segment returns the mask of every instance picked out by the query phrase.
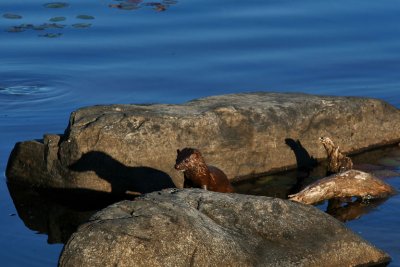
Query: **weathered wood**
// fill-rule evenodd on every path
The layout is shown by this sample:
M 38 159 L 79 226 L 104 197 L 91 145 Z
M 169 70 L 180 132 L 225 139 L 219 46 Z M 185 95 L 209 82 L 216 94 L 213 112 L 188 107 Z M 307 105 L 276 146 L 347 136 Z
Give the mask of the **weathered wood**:
M 328 137 L 320 137 L 319 140 L 323 145 L 327 153 L 328 164 L 327 167 L 327 173 L 330 174 L 342 172 L 349 170 L 353 168 L 353 164 L 351 159 L 340 152 L 339 147 L 334 144 L 332 140 Z
M 322 201 L 335 198 L 340 198 L 359 197 L 364 199 L 373 198 L 384 198 L 396 193 L 396 190 L 391 186 L 379 179 L 368 173 L 356 170 L 351 170 L 326 177 L 308 186 L 298 193 L 297 194 L 289 195 L 290 200 L 307 204 L 313 204 Z

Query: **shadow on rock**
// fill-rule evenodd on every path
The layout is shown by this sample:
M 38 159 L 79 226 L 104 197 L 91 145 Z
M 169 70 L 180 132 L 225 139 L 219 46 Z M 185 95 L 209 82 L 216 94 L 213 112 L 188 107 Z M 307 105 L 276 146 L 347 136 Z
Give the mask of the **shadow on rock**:
M 292 194 L 296 193 L 300 191 L 304 185 L 304 180 L 309 177 L 311 172 L 318 164 L 317 160 L 311 156 L 305 148 L 301 144 L 300 140 L 295 141 L 294 139 L 288 138 L 284 142 L 291 148 L 294 153 L 296 158 L 297 170 L 297 180 L 296 184 L 294 184 L 289 193 Z
M 26 227 L 38 233 L 48 235 L 47 243 L 51 244 L 60 243 L 65 243 L 73 233 L 77 230 L 78 226 L 87 221 L 93 214 L 111 204 L 121 200 L 116 198 L 111 193 L 99 192 L 86 189 L 34 189 L 30 187 L 7 183 L 10 195 L 12 199 L 18 215 Z
M 113 194 L 121 195 L 129 192 L 135 195 L 153 192 L 168 188 L 174 188 L 176 187 L 168 174 L 162 171 L 149 167 L 142 166 L 140 167 L 129 167 L 116 160 L 110 156 L 102 152 L 96 151 L 93 151 L 83 154 L 82 157 L 73 164 L 69 166 L 70 170 L 78 172 L 94 171 L 99 177 L 107 181 L 111 184 Z

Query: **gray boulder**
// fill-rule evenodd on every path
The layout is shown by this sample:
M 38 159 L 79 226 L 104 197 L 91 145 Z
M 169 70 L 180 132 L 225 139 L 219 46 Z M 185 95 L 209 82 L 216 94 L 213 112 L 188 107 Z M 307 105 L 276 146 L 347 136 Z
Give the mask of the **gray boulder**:
M 145 193 L 175 186 L 182 187 L 182 175 L 173 168 L 176 156 L 176 150 L 185 147 L 195 147 L 201 151 L 208 164 L 216 166 L 223 170 L 230 179 L 243 179 L 271 172 L 296 167 L 296 157 L 291 149 L 301 149 L 315 158 L 326 158 L 326 153 L 318 141 L 318 136 L 331 136 L 344 153 L 354 153 L 374 147 L 400 142 L 400 110 L 380 100 L 363 98 L 318 96 L 303 94 L 255 93 L 217 96 L 196 100 L 180 105 L 122 105 L 94 106 L 80 109 L 72 113 L 68 127 L 63 135 L 45 135 L 43 141 L 28 141 L 16 144 L 8 162 L 7 173 L 8 181 L 45 187 L 70 188 L 83 188 L 98 191 L 118 193 Z
M 133 201 L 125 201 L 117 203 L 97 213 L 74 233 L 65 246 L 59 260 L 59 266 L 234 266 L 367 266 L 390 262 L 390 256 L 376 248 L 346 228 L 343 224 L 312 206 L 274 198 L 219 193 L 197 189 L 169 189 L 152 193 Z

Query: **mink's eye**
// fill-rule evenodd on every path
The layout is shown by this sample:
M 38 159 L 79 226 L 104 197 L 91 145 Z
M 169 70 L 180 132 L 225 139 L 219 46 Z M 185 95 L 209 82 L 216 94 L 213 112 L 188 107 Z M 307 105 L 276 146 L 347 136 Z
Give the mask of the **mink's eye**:
M 190 159 L 185 159 L 184 161 L 186 164 L 189 160 Z

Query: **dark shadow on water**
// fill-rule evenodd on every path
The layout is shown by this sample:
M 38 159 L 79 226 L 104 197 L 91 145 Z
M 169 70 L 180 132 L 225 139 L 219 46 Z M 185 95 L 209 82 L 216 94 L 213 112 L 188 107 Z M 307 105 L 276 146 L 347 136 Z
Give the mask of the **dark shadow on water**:
M 92 151 L 87 153 L 86 153 L 77 161 L 68 168 L 71 170 L 77 172 L 93 171 L 101 178 L 107 181 L 111 184 L 113 194 L 122 195 L 128 191 L 132 192 L 145 193 L 162 190 L 163 189 L 176 187 L 173 182 L 170 176 L 166 173 L 156 169 L 144 166 L 140 167 L 129 167 L 114 159 L 110 156 L 102 152 L 96 151 Z
M 24 223 L 26 227 L 38 233 L 48 235 L 47 241 L 49 244 L 62 243 L 66 243 L 72 233 L 76 231 L 77 227 L 88 220 L 97 211 L 109 205 L 118 201 L 133 196 L 120 197 L 118 198 L 112 194 L 82 189 L 61 189 L 41 190 L 8 183 L 7 185 L 19 217 Z
M 237 193 L 274 197 L 286 199 L 288 195 L 297 192 L 302 188 L 326 176 L 327 161 L 320 161 L 316 167 L 315 164 L 316 160 L 302 147 L 300 142 L 292 140 L 287 140 L 286 143 L 291 147 L 295 154 L 298 163 L 298 168 L 289 171 L 281 172 L 265 176 L 238 182 L 233 184 Z M 382 179 L 400 176 L 400 167 L 393 168 L 393 164 L 394 160 L 400 158 L 400 150 L 398 146 L 389 146 L 387 147 L 373 150 L 352 156 L 356 168 L 373 174 Z M 367 214 L 384 203 L 388 199 L 374 199 L 367 201 L 361 201 L 357 199 L 350 201 L 345 201 L 333 200 L 329 201 L 328 206 L 319 204 L 317 206 L 339 220 L 344 222 L 356 219 Z

